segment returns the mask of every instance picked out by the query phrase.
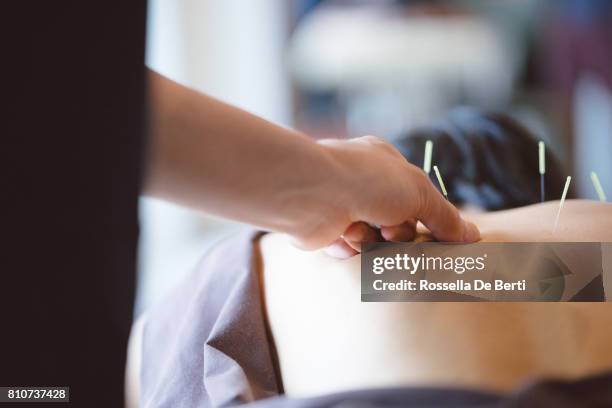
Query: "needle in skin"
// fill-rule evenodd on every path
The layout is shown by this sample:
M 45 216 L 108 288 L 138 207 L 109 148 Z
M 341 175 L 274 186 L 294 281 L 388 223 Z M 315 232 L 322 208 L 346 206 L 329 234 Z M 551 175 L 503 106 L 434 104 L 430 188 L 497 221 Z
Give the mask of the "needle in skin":
M 439 170 L 437 166 L 435 165 L 434 164 L 433 168 L 440 186 L 443 194 L 447 200 L 449 200 L 448 197 L 447 191 L 444 184 Z
M 538 142 L 539 162 L 540 185 L 541 191 L 541 202 L 545 202 L 545 185 L 544 181 L 545 177 L 545 145 L 543 141 Z
M 424 160 L 423 171 L 429 175 L 431 170 L 432 153 L 433 147 L 433 141 L 429 140 L 427 140 L 425 145 Z
M 557 213 L 553 230 L 553 234 L 556 231 L 558 224 L 560 216 L 561 211 L 564 205 L 564 204 L 567 194 L 571 180 L 571 176 L 568 176 L 566 180 L 566 181 L 562 195 L 560 202 L 560 205 Z
M 600 201 L 605 202 L 607 199 L 604 191 L 598 176 L 596 172 L 595 171 L 591 171 L 590 176 L 595 189 L 597 194 Z

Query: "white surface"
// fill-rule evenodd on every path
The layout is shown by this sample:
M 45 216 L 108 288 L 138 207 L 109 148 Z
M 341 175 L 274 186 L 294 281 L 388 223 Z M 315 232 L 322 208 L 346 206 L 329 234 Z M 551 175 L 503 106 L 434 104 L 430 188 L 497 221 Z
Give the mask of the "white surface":
M 290 59 L 292 72 L 300 86 L 311 91 L 336 92 L 344 108 L 347 133 L 351 136 L 374 134 L 391 139 L 399 133 L 428 123 L 459 103 L 492 109 L 505 107 L 510 100 L 515 80 L 524 58 L 525 50 L 510 39 L 508 35 L 491 21 L 473 16 L 448 16 L 444 17 L 410 16 L 400 10 L 382 7 L 375 1 L 352 7 L 322 6 L 306 17 L 292 36 Z
M 518 61 L 511 52 L 498 31 L 485 20 L 464 16 L 437 18 L 421 16 L 412 18 L 380 11 L 370 7 L 340 8 L 335 9 L 328 7 L 322 12 L 314 12 L 297 30 L 292 40 L 291 66 L 299 81 L 313 88 L 328 88 L 361 87 L 368 84 L 378 86 L 386 81 L 393 83 L 399 81 L 421 83 L 437 82 L 442 79 L 463 81 L 466 89 L 474 92 L 476 97 L 488 98 L 492 94 L 505 99 L 510 95 Z

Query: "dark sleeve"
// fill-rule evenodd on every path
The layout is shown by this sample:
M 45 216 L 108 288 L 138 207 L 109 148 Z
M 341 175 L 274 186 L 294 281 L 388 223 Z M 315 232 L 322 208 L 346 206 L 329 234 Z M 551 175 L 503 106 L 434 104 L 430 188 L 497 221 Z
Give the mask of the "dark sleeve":
M 115 407 L 123 405 L 123 376 L 126 344 L 131 322 L 135 279 L 135 259 L 138 233 L 137 210 L 144 135 L 144 114 L 145 78 L 144 61 L 146 0 L 92 2 L 60 0 L 7 2 L 0 13 L 1 91 L 4 106 L 0 122 L 1 146 L 2 201 L 0 285 L 0 386 L 71 386 L 72 406 L 94 406 Z

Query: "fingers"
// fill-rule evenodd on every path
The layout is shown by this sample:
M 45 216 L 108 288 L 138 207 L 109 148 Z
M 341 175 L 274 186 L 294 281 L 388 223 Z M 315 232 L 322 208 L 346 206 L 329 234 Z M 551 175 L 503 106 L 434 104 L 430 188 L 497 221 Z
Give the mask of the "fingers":
M 350 225 L 341 238 L 335 241 L 324 250 L 327 254 L 336 258 L 343 259 L 349 258 L 361 252 L 363 243 L 370 242 L 376 242 L 384 240 L 394 242 L 404 242 L 413 240 L 416 234 L 416 222 L 412 220 L 397 226 L 381 227 L 380 231 L 364 222 L 356 222 Z
M 380 240 L 380 235 L 378 231 L 373 227 L 363 222 L 355 222 L 349 226 L 345 232 L 342 237 L 343 237 L 347 244 L 357 251 L 361 252 L 361 244 L 365 242 L 375 242 Z
M 417 216 L 421 221 L 431 232 L 436 239 L 441 241 L 462 242 L 475 242 L 480 240 L 480 233 L 477 227 L 472 223 L 464 220 L 457 209 L 449 202 L 434 188 L 432 184 L 428 181 L 420 186 L 420 193 L 422 197 L 420 210 Z
M 404 242 L 411 241 L 415 238 L 416 234 L 416 222 L 413 220 L 407 221 L 400 225 L 396 226 L 381 227 L 381 232 L 382 238 L 387 241 L 396 242 Z
M 362 243 L 367 242 L 375 242 L 381 239 L 379 232 L 373 227 L 363 222 L 355 222 L 348 227 L 343 236 L 332 243 L 332 244 L 325 248 L 325 252 L 329 255 L 336 258 L 343 259 L 349 258 L 361 252 Z
M 348 245 L 346 241 L 342 238 L 338 238 L 338 239 L 324 249 L 325 253 L 332 257 L 340 259 L 346 259 L 358 254 L 359 252 Z

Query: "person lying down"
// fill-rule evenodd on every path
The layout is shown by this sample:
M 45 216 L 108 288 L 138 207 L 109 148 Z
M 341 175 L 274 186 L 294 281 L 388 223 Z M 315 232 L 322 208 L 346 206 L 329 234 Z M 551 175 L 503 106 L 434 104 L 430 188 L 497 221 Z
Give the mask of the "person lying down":
M 359 255 L 346 260 L 333 259 L 322 252 L 306 252 L 295 249 L 282 235 L 251 232 L 221 243 L 204 256 L 193 272 L 168 297 L 139 320 L 133 329 L 128 362 L 128 398 L 134 406 L 156 407 L 233 406 L 237 405 L 315 407 L 342 406 L 471 407 L 506 406 L 612 406 L 612 354 L 606 349 L 612 338 L 612 311 L 608 303 L 360 303 Z M 528 206 L 539 199 L 536 161 L 525 156 L 538 144 L 528 132 L 508 117 L 462 110 L 453 113 L 438 126 L 414 132 L 400 140 L 399 150 L 416 165 L 421 163 L 424 140 L 434 139 L 434 158 L 448 181 L 449 197 L 479 226 L 484 242 L 612 242 L 612 204 L 571 200 L 566 202 L 557 231 L 551 233 L 558 201 Z M 563 185 L 554 178 L 547 180 L 547 199 L 559 199 Z M 611 244 L 602 244 L 603 268 L 608 272 L 612 267 Z M 564 174 L 556 158 L 547 156 L 548 173 Z M 572 255 L 566 261 L 590 267 L 588 261 Z M 603 287 L 588 300 L 604 301 Z M 506 162 L 512 171 L 506 175 L 499 166 Z M 419 240 L 429 240 L 426 230 L 420 230 Z M 446 165 L 442 158 L 449 157 L 459 165 Z M 522 159 L 528 169 L 515 166 Z M 604 275 L 602 286 L 611 283 Z
M 558 406 L 605 406 L 612 403 L 612 308 L 610 303 L 489 303 L 439 303 L 432 302 L 360 303 L 359 255 L 344 261 L 329 257 L 323 252 L 304 252 L 293 247 L 283 235 L 254 233 L 232 238 L 209 252 L 190 276 L 163 303 L 147 313 L 132 341 L 139 343 L 139 356 L 140 402 L 147 407 L 227 406 L 258 402 L 255 406 L 350 406 L 357 402 L 371 406 L 467 406 Z M 558 230 L 553 235 L 550 228 L 557 204 L 553 202 L 475 216 L 485 242 L 598 241 L 611 243 L 603 245 L 604 271 L 612 268 L 612 204 L 573 200 L 566 203 Z
M 345 261 L 334 260 L 320 253 L 310 253 L 297 250 L 283 236 L 272 234 L 260 238 L 263 290 L 268 319 L 278 355 L 285 393 L 292 396 L 309 396 L 359 388 L 416 386 L 462 387 L 504 393 L 511 392 L 527 381 L 548 378 L 575 380 L 608 371 L 607 386 L 612 386 L 612 305 L 608 303 L 539 303 L 529 302 L 507 303 L 360 303 L 360 258 L 354 257 Z M 604 267 L 612 276 L 612 204 L 573 200 L 566 203 L 562 223 L 553 235 L 551 229 L 557 206 L 555 202 L 479 215 L 473 218 L 481 230 L 482 242 L 611 242 L 603 245 Z M 591 259 L 571 259 L 567 261 L 588 264 Z

